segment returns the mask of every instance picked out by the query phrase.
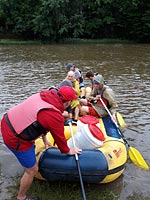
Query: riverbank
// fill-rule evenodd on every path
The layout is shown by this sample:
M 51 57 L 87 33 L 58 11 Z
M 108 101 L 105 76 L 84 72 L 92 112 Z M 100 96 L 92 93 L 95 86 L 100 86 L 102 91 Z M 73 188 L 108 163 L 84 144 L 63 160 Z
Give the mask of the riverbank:
M 83 39 L 77 38 L 75 39 L 71 38 L 67 38 L 69 39 L 65 39 L 57 42 L 57 43 L 53 41 L 47 41 L 31 40 L 27 40 L 11 39 L 0 39 L 0 45 L 33 45 L 50 44 L 132 44 L 135 42 L 127 40 L 113 39 L 106 39 L 108 38 L 104 39 Z

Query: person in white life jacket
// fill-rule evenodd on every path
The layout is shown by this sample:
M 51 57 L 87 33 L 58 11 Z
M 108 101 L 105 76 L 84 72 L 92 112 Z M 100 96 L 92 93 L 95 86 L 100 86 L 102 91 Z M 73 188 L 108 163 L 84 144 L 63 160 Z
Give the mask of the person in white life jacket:
M 36 158 L 34 148 L 34 143 L 35 139 L 41 136 L 46 148 L 53 146 L 48 142 L 46 138 L 46 134 L 50 131 L 57 145 L 61 152 L 69 155 L 73 155 L 77 153 L 81 154 L 82 150 L 76 147 L 70 149 L 67 144 L 64 134 L 64 118 L 62 114 L 65 108 L 68 107 L 73 99 L 77 99 L 74 89 L 68 86 L 62 86 L 58 91 L 54 90 L 45 90 L 31 96 L 21 103 L 15 106 L 9 110 L 4 115 L 1 121 L 1 127 L 2 137 L 8 149 L 12 151 L 17 158 L 21 165 L 24 167 L 25 171 L 21 179 L 20 186 L 17 197 L 17 200 L 37 200 L 40 198 L 36 197 L 28 196 L 27 192 L 29 189 L 34 177 L 38 171 L 38 166 L 36 162 Z
M 114 92 L 110 87 L 105 85 L 104 83 L 104 79 L 102 75 L 98 74 L 99 75 L 94 76 L 93 81 L 93 90 L 92 90 L 88 99 L 84 99 L 80 100 L 81 108 L 81 113 L 82 115 L 86 115 L 88 114 L 97 117 L 104 117 L 108 115 L 108 114 L 104 106 L 100 100 L 100 96 L 101 98 L 107 107 L 110 111 L 113 116 L 113 119 L 116 120 L 115 114 L 118 107 L 117 101 L 116 101 Z

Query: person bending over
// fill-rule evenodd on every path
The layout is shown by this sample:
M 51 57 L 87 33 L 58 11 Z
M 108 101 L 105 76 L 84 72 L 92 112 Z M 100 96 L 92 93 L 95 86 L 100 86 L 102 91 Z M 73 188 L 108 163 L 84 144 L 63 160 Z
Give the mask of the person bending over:
M 20 185 L 17 197 L 17 200 L 37 200 L 40 198 L 36 197 L 28 196 L 27 193 L 32 183 L 34 177 L 38 171 L 38 165 L 36 161 L 34 142 L 37 138 L 41 136 L 45 145 L 45 148 L 53 146 L 47 141 L 46 134 L 50 131 L 57 145 L 61 152 L 69 155 L 73 155 L 77 153 L 81 153 L 82 150 L 76 147 L 70 149 L 67 144 L 64 134 L 64 118 L 62 114 L 65 108 L 69 106 L 72 100 L 77 99 L 77 96 L 73 88 L 66 86 L 64 86 L 57 90 L 44 90 L 39 93 L 34 94 L 21 103 L 15 106 L 9 110 L 4 115 L 1 121 L 1 127 L 2 137 L 5 143 L 9 150 L 13 152 L 16 157 L 25 170 L 20 182 Z

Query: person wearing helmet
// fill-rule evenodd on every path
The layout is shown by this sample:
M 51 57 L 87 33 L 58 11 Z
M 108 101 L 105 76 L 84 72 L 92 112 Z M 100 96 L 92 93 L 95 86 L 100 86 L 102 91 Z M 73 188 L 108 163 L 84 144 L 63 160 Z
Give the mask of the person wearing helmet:
M 4 142 L 8 148 L 10 150 L 14 153 L 20 163 L 25 169 L 25 171 L 21 179 L 20 186 L 17 197 L 17 200 L 36 200 L 40 198 L 36 197 L 27 196 L 27 192 L 29 189 L 34 177 L 38 171 L 38 165 L 36 162 L 36 158 L 34 150 L 34 143 L 35 139 L 41 136 L 45 145 L 45 148 L 53 146 L 46 140 L 46 134 L 50 131 L 57 145 L 61 152 L 69 155 L 73 155 L 77 153 L 81 153 L 82 150 L 76 147 L 70 149 L 67 144 L 64 134 L 64 118 L 62 114 L 65 108 L 68 107 L 73 99 L 77 99 L 74 89 L 68 86 L 62 86 L 58 91 L 54 90 L 44 90 L 39 93 L 34 94 L 21 103 L 8 110 L 4 115 L 1 121 L 1 129 L 2 135 Z
M 108 115 L 108 114 L 104 106 L 100 100 L 100 96 L 101 97 L 103 101 L 110 111 L 113 116 L 114 120 L 116 120 L 115 114 L 118 107 L 118 105 L 115 98 L 114 92 L 110 87 L 105 85 L 104 83 L 104 79 L 102 75 L 98 74 L 99 75 L 94 76 L 93 81 L 93 89 L 91 92 L 89 98 L 88 96 L 88 100 L 84 99 L 80 101 L 81 105 L 82 105 L 81 110 L 81 114 L 84 115 L 88 114 L 97 117 L 104 117 Z
M 83 77 L 81 71 L 77 68 L 76 67 L 74 64 L 70 63 L 68 65 L 67 63 L 66 70 L 69 71 L 73 71 L 75 75 L 75 79 L 79 82 L 80 92 L 81 90 L 81 98 L 85 98 L 85 87 Z

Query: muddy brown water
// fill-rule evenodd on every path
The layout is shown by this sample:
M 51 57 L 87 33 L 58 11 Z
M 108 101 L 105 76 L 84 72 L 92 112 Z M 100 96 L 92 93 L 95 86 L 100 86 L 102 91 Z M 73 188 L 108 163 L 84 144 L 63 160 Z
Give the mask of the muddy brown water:
M 15 105 L 34 93 L 58 83 L 64 79 L 66 75 L 65 65 L 70 62 L 77 64 L 82 71 L 83 75 L 89 70 L 101 73 L 104 77 L 107 83 L 115 92 L 119 105 L 119 111 L 128 125 L 128 129 L 123 129 L 124 134 L 131 146 L 132 146 L 139 150 L 146 161 L 150 166 L 150 84 L 150 45 L 120 45 L 114 44 L 112 45 L 92 44 L 90 45 L 67 45 L 15 46 L 0 46 L 0 117 L 11 107 Z M 104 186 L 99 185 L 98 187 L 105 187 L 115 192 L 121 200 L 128 199 L 130 196 L 141 200 L 150 197 L 150 171 L 143 170 L 136 166 L 128 159 L 125 170 L 122 176 L 115 181 Z M 0 161 L 0 167 L 1 171 L 0 178 L 0 200 L 8 200 L 11 196 L 7 190 L 7 186 L 13 184 L 12 176 L 13 178 L 17 173 L 22 174 L 22 169 L 10 152 L 6 150 L 0 137 L 0 148 L 1 152 Z M 85 80 L 86 86 L 90 85 L 89 81 Z

